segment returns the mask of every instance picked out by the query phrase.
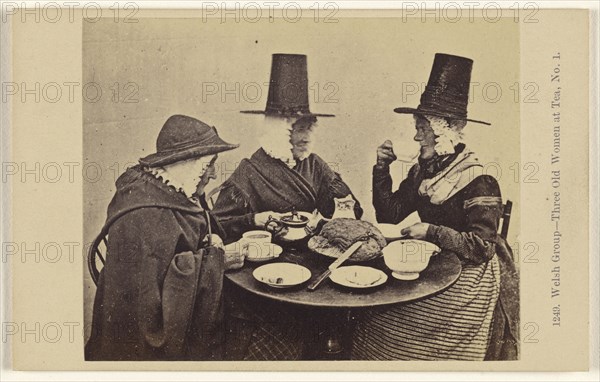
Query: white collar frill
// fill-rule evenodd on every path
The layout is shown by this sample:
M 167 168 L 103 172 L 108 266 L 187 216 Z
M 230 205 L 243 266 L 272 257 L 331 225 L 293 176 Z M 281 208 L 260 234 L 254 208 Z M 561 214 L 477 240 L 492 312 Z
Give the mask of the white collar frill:
M 194 196 L 192 196 L 193 192 L 194 191 L 190 192 L 191 188 L 186 186 L 182 183 L 175 180 L 170 174 L 167 170 L 161 167 L 145 167 L 144 169 L 147 173 L 152 175 L 159 181 L 168 186 L 173 187 L 176 191 L 181 193 L 187 197 L 191 202 L 202 208 L 200 201 Z M 186 188 L 189 190 L 186 193 Z M 194 187 L 195 190 L 195 184 Z

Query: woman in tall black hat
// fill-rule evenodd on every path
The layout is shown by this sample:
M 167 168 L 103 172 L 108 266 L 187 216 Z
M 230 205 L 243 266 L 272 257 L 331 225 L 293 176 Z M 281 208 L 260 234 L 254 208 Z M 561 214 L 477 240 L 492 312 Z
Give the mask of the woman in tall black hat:
M 86 345 L 85 360 L 220 360 L 223 340 L 222 323 L 222 295 L 223 271 L 243 266 L 243 257 L 232 253 L 226 253 L 218 246 L 219 236 L 210 232 L 220 233 L 218 225 L 203 206 L 203 189 L 215 175 L 214 163 L 218 154 L 239 147 L 221 140 L 215 128 L 189 116 L 173 115 L 164 123 L 157 140 L 157 152 L 140 159 L 140 164 L 128 169 L 116 180 L 116 192 L 108 208 L 107 220 L 101 232 L 108 235 L 106 263 L 100 274 L 94 305 L 91 337 Z
M 268 217 L 296 210 L 312 212 L 330 218 L 335 211 L 335 198 L 353 198 L 351 190 L 331 167 L 311 149 L 314 131 L 318 117 L 333 117 L 333 115 L 312 113 L 309 108 L 307 64 L 307 56 L 298 54 L 274 54 L 272 58 L 271 78 L 266 109 L 262 111 L 246 111 L 242 113 L 264 115 L 264 121 L 258 129 L 261 147 L 249 158 L 242 160 L 237 169 L 224 184 L 213 211 L 227 234 L 226 242 L 236 241 L 246 230 L 263 229 Z M 229 303 L 227 353 L 228 359 L 243 360 L 296 360 L 302 358 L 308 334 L 315 326 L 307 325 L 308 314 L 304 311 L 298 311 L 246 294 L 239 290 L 232 290 L 227 299 Z M 363 214 L 360 204 L 354 198 L 354 213 L 357 218 Z
M 462 131 L 467 122 L 490 125 L 489 123 L 467 118 L 467 109 L 472 60 L 447 54 L 436 54 L 428 84 L 422 96 L 418 108 L 396 108 L 394 112 L 414 115 L 416 130 L 415 140 L 421 145 L 418 162 L 410 170 L 407 178 L 401 182 L 398 190 L 393 192 L 389 166 L 396 158 L 391 142 L 386 140 L 377 150 L 377 163 L 373 169 L 373 201 L 378 222 L 397 224 L 416 210 L 422 221 L 405 229 L 401 233 L 407 237 L 432 242 L 444 250 L 456 253 L 462 262 L 463 270 L 457 282 L 447 290 L 430 298 L 406 305 L 367 312 L 356 328 L 352 354 L 353 359 L 390 360 L 431 360 L 446 359 L 461 360 L 516 359 L 518 346 L 518 279 L 510 247 L 497 232 L 499 219 L 502 213 L 502 198 L 497 180 L 488 175 L 473 176 L 482 166 L 475 155 L 462 141 Z
M 352 195 L 350 189 L 322 158 L 312 152 L 313 136 L 318 117 L 334 117 L 334 115 L 314 113 L 309 110 L 307 56 L 298 54 L 273 54 L 268 98 L 265 110 L 241 111 L 247 114 L 264 115 L 264 122 L 257 128 L 261 146 L 250 158 L 242 160 L 238 167 L 224 184 L 213 210 L 228 234 L 226 241 L 238 240 L 243 232 L 259 227 L 263 228 L 268 216 L 289 212 L 294 208 L 301 211 L 309 211 L 318 210 L 323 216 L 331 217 L 335 209 L 334 198 L 340 198 Z M 356 201 L 354 211 L 358 218 L 363 214 L 360 204 Z

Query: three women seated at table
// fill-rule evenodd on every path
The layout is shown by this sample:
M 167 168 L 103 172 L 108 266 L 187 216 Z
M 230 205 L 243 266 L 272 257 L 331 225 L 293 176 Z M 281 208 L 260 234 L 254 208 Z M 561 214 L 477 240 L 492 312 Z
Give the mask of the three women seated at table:
M 225 289 L 226 320 L 224 341 L 217 333 L 222 322 L 221 295 L 225 268 L 223 250 L 204 240 L 209 226 L 228 242 L 237 240 L 243 232 L 264 226 L 268 217 L 295 209 L 307 211 L 318 210 L 323 216 L 332 217 L 335 199 L 353 194 L 338 174 L 310 150 L 311 134 L 318 117 L 332 116 L 309 112 L 305 55 L 274 55 L 267 110 L 253 113 L 266 115 L 260 149 L 242 163 L 222 187 L 210 218 L 206 211 L 202 189 L 211 177 L 205 171 L 203 186 L 190 196 L 189 182 L 176 182 L 178 171 L 165 171 L 166 165 L 179 158 L 150 162 L 118 181 L 118 191 L 109 208 L 109 257 L 101 276 L 94 308 L 93 335 L 86 348 L 86 359 L 217 359 L 242 360 L 302 360 L 306 339 L 312 336 L 311 318 L 289 308 Z M 367 311 L 360 317 L 353 336 L 352 360 L 455 360 L 514 359 L 518 358 L 518 280 L 509 245 L 496 233 L 503 206 L 499 187 L 493 176 L 472 176 L 473 170 L 481 166 L 473 152 L 462 142 L 462 132 L 467 122 L 483 123 L 466 117 L 472 63 L 471 59 L 436 53 L 428 84 L 416 109 L 400 107 L 394 111 L 414 115 L 416 133 L 414 138 L 421 146 L 419 159 L 394 193 L 388 167 L 397 157 L 389 140 L 377 148 L 377 162 L 373 169 L 373 202 L 378 222 L 399 223 L 416 210 L 422 221 L 403 230 L 407 237 L 429 241 L 459 256 L 464 270 L 456 283 L 447 290 L 432 297 L 402 306 Z M 234 148 L 207 131 L 203 156 Z M 178 147 L 162 148 L 160 135 L 156 153 L 167 157 Z M 229 268 L 241 267 L 243 259 L 229 259 Z M 110 331 L 125 324 L 125 333 L 115 337 Z M 195 126 L 199 121 L 186 117 L 180 125 Z M 284 91 L 291 82 L 298 91 L 292 96 Z M 120 249 L 114 245 L 123 246 L 121 259 L 110 260 Z M 363 214 L 358 201 L 354 211 L 357 219 Z M 145 211 L 169 216 L 138 216 Z M 129 338 L 129 343 L 116 345 L 110 342 Z M 165 184 L 167 178 L 180 186 L 173 188 Z M 133 264 L 122 264 L 128 256 L 136 260 Z M 129 197 L 132 189 L 139 199 Z M 182 130 L 169 132 L 175 137 Z M 172 223 L 164 227 L 163 218 Z M 148 235 L 141 231 L 148 226 Z

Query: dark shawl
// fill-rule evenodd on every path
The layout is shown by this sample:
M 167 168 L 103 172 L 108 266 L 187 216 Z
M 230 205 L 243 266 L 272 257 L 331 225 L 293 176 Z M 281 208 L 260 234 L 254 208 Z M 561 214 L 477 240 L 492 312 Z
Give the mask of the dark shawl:
M 294 209 L 311 212 L 318 209 L 324 217 L 331 217 L 335 210 L 334 198 L 340 198 L 352 195 L 351 191 L 338 174 L 331 169 L 323 159 L 314 154 L 299 162 L 291 169 L 281 161 L 267 155 L 263 149 L 259 149 L 248 159 L 244 159 L 235 171 L 223 185 L 214 207 L 213 212 L 226 234 L 226 242 L 236 241 L 244 231 L 254 229 L 253 217 L 256 212 L 271 211 L 285 213 Z M 308 333 L 306 312 L 300 313 L 290 306 L 274 304 L 256 296 L 242 293 L 236 288 L 226 295 L 226 300 L 228 305 L 227 358 L 231 360 L 252 359 L 298 359 Z M 356 217 L 362 216 L 362 209 L 357 201 L 354 210 Z
M 271 157 L 261 148 L 254 153 L 251 158 L 242 160 L 238 167 L 230 177 L 223 185 L 212 212 L 222 226 L 226 234 L 226 241 L 230 242 L 238 239 L 243 232 L 253 228 L 253 215 L 258 212 L 271 211 L 284 213 L 290 211 L 294 208 L 299 211 L 306 211 L 311 212 L 315 209 L 319 210 L 324 217 L 331 217 L 335 210 L 334 198 L 342 198 L 352 193 L 348 186 L 343 182 L 339 174 L 333 171 L 324 160 L 314 153 L 307 158 L 297 162 L 296 166 L 291 169 L 281 161 Z M 362 209 L 357 201 L 355 205 L 355 214 L 359 219 L 362 215 Z
M 117 190 L 109 206 L 107 220 L 102 232 L 108 232 L 108 248 L 105 265 L 101 272 L 94 304 L 91 338 L 86 345 L 85 360 L 169 360 L 210 359 L 217 357 L 221 340 L 219 330 L 222 317 L 222 300 L 223 252 L 213 247 L 203 248 L 202 239 L 207 235 L 208 227 L 204 211 L 180 193 L 146 173 L 137 166 L 126 171 L 116 182 Z

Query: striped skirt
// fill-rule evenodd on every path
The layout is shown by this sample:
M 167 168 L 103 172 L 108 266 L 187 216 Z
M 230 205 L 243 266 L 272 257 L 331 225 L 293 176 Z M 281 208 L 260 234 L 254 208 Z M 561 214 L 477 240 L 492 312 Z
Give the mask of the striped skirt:
M 496 255 L 487 263 L 472 267 L 465 267 L 456 283 L 444 292 L 429 298 L 409 304 L 365 312 L 358 322 L 353 338 L 352 359 L 359 360 L 483 360 L 489 343 L 491 321 L 499 293 L 500 277 L 499 264 Z

